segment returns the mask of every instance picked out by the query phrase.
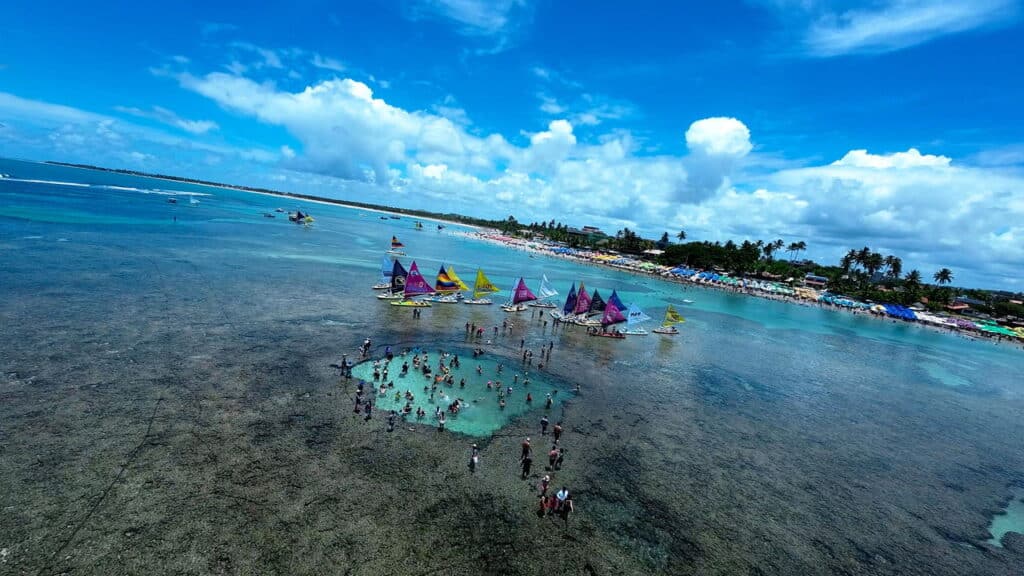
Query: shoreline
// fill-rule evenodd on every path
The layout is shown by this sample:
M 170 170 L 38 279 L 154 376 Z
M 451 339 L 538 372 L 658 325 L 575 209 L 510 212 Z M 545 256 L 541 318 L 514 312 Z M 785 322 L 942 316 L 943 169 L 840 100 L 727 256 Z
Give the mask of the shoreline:
M 175 178 L 138 172 L 113 169 L 55 161 L 15 160 L 19 161 L 100 172 L 104 172 L 151 179 L 174 183 L 208 187 L 306 202 L 317 204 L 338 206 L 354 210 L 363 210 L 376 213 L 400 216 L 415 219 L 465 227 L 475 231 L 483 230 L 481 226 L 430 216 L 422 216 L 409 214 L 385 207 L 367 207 L 354 204 L 338 199 L 300 195 L 292 193 L 275 191 L 267 189 L 257 189 L 222 183 L 181 178 Z M 191 193 L 183 191 L 160 190 L 166 192 L 173 192 L 185 195 Z
M 539 249 L 528 246 L 529 241 L 516 239 L 513 243 L 492 236 L 500 235 L 499 231 L 459 232 L 463 236 L 470 239 L 493 244 L 546 257 L 562 259 L 578 264 L 591 266 L 664 281 L 669 283 L 763 299 L 793 305 L 815 308 L 883 321 L 899 322 L 897 318 L 842 307 L 818 301 L 784 295 L 769 294 L 756 291 L 709 283 L 693 281 L 680 276 L 666 276 L 661 273 L 649 272 L 628 267 L 611 265 L 606 263 L 567 254 L 555 254 L 548 250 Z M 909 322 L 902 320 L 907 324 L 963 339 L 988 342 L 995 345 L 1004 345 L 1024 351 L 1024 339 L 983 335 L 982 331 L 969 331 L 953 325 L 941 326 L 919 321 Z

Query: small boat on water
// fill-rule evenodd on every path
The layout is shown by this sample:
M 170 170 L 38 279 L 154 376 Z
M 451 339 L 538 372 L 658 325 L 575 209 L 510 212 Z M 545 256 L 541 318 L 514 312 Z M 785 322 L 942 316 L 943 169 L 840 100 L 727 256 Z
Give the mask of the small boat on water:
M 386 251 L 388 254 L 397 255 L 403 255 L 407 254 L 401 249 L 404 248 L 404 244 L 399 241 L 393 234 L 390 245 L 390 249 Z
M 200 201 L 198 200 L 193 196 L 189 196 L 189 202 L 191 206 L 196 206 L 200 204 Z
M 424 229 L 422 222 L 416 221 L 414 226 L 416 230 L 421 231 Z
M 408 273 L 398 260 L 395 260 L 392 266 L 389 289 L 387 291 L 377 295 L 377 298 L 383 300 L 400 300 L 405 298 L 404 294 L 404 290 Z
M 426 307 L 430 307 L 432 303 L 421 300 L 413 300 L 414 297 L 427 295 L 432 293 L 433 289 L 421 274 L 415 261 L 413 261 L 410 266 L 409 271 L 404 283 L 404 288 L 402 293 L 404 297 L 402 300 L 389 302 L 392 306 L 414 307 L 419 308 Z
M 385 216 L 381 216 L 380 219 L 381 220 L 387 220 L 389 219 Z
M 577 293 L 575 281 L 571 287 L 564 304 L 561 310 L 554 310 L 550 311 L 550 315 L 557 321 L 565 321 L 573 314 L 577 301 Z
M 681 301 L 685 304 L 692 304 L 695 302 L 692 300 L 688 299 L 684 299 Z
M 430 307 L 432 306 L 431 302 L 424 300 L 419 300 L 403 299 L 401 300 L 390 301 L 390 305 L 394 306 L 409 307 L 419 308 Z
M 528 302 L 536 301 L 537 297 L 532 293 L 526 285 L 524 279 L 520 277 L 513 291 L 512 300 L 502 306 L 503 311 L 511 313 L 527 311 L 525 303 Z
M 167 201 L 167 203 L 173 204 L 177 204 L 177 199 L 175 198 L 168 198 Z
M 441 303 L 460 303 L 463 299 L 461 291 L 469 291 L 468 287 L 456 274 L 452 267 L 446 267 L 442 265 L 437 275 L 434 288 L 434 294 L 423 299 L 427 301 Z
M 587 332 L 591 336 L 607 338 L 618 339 L 625 339 L 626 337 L 625 333 L 615 330 L 608 332 L 603 332 L 595 328 L 594 328 Z
M 484 274 L 482 269 L 478 269 L 474 285 L 473 294 L 473 299 L 463 299 L 463 304 L 476 305 L 489 305 L 494 303 L 492 301 L 483 297 L 489 294 L 501 292 Z
M 620 301 L 614 291 L 605 306 L 600 323 L 601 329 L 593 328 L 588 328 L 588 335 L 616 339 L 625 339 L 627 335 L 615 328 L 609 330 L 609 327 L 627 321 L 627 319 L 622 313 L 616 303 Z
M 389 218 L 392 219 L 397 220 L 401 219 L 401 217 L 397 215 L 390 215 Z
M 390 289 L 392 285 L 391 280 L 395 262 L 385 256 L 382 263 L 380 281 L 376 284 L 372 286 L 372 290 L 386 290 Z
M 546 276 L 547 275 L 542 275 L 542 279 L 538 294 L 537 300 L 527 303 L 528 306 L 537 308 L 556 309 L 557 305 L 551 302 L 544 300 L 558 295 L 558 293 L 550 284 Z
M 311 216 L 300 211 L 296 211 L 295 213 L 289 213 L 288 217 L 290 221 L 299 224 L 310 224 L 314 222 L 314 218 Z
M 280 213 L 285 213 L 285 210 L 281 208 L 277 208 L 276 207 L 275 212 Z
M 263 214 L 263 217 L 268 218 L 276 218 L 275 214 L 273 213 L 268 212 Z
M 664 320 L 661 326 L 652 331 L 656 333 L 666 335 L 675 335 L 679 333 L 678 329 L 674 326 L 677 324 L 684 323 L 685 319 L 678 313 L 672 305 L 669 305 L 666 311 Z
M 626 312 L 627 329 L 623 331 L 624 334 L 631 335 L 649 335 L 648 331 L 637 324 L 650 320 L 652 318 L 647 315 L 634 303 L 629 306 Z

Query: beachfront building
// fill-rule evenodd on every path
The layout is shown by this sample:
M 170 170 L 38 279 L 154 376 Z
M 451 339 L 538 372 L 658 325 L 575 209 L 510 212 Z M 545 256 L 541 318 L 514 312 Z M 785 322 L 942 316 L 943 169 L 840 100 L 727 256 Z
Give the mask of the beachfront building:
M 806 274 L 803 280 L 803 286 L 816 289 L 823 289 L 827 286 L 828 278 L 812 274 Z
M 571 237 L 575 237 L 580 240 L 591 243 L 607 238 L 607 234 L 603 233 L 600 229 L 592 226 L 584 226 L 581 230 L 573 227 L 568 227 L 565 232 Z

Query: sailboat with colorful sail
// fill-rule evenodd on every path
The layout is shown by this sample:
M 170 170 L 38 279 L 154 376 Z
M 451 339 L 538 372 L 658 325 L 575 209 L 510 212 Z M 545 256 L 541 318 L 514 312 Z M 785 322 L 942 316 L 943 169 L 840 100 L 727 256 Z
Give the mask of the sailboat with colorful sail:
M 403 299 L 400 301 L 393 301 L 389 304 L 396 306 L 417 307 L 427 307 L 431 306 L 430 302 L 419 300 L 413 300 L 414 297 L 427 295 L 432 293 L 433 289 L 419 271 L 417 264 L 413 261 L 411 264 L 408 275 L 405 281 L 403 292 Z
M 388 290 L 391 286 L 391 279 L 394 261 L 386 256 L 383 259 L 381 270 L 381 277 L 378 283 L 372 286 L 372 290 Z
M 404 244 L 399 241 L 396 236 L 393 235 L 391 241 L 390 248 L 387 252 L 388 254 L 397 255 L 403 255 L 407 254 L 402 250 L 404 248 Z
M 629 306 L 625 315 L 628 328 L 623 332 L 628 335 L 648 335 L 647 330 L 639 326 L 640 323 L 651 320 L 651 317 L 647 315 L 634 303 Z
M 677 324 L 684 323 L 685 319 L 680 315 L 672 305 L 669 305 L 666 311 L 664 319 L 661 326 L 652 331 L 656 333 L 668 335 L 674 335 L 679 333 L 675 326 Z
M 524 279 L 520 277 L 513 291 L 512 300 L 501 308 L 506 312 L 521 312 L 527 309 L 525 303 L 537 300 L 537 296 L 532 293 L 527 286 Z
M 549 314 L 556 320 L 561 321 L 568 318 L 572 314 L 577 302 L 577 295 L 575 281 L 569 291 L 565 302 L 561 310 L 552 310 Z
M 390 285 L 388 291 L 377 295 L 377 299 L 388 300 L 399 300 L 404 298 L 404 290 L 408 273 L 398 260 L 394 260 L 392 269 Z
M 592 336 L 620 339 L 625 339 L 625 334 L 617 329 L 608 330 L 610 326 L 628 321 L 619 309 L 614 302 L 608 301 L 605 305 L 600 323 L 601 329 L 593 328 L 588 329 L 588 333 Z
M 459 303 L 462 299 L 461 291 L 469 291 L 468 287 L 455 273 L 453 267 L 446 267 L 442 266 L 439 271 L 436 278 L 434 289 L 435 294 L 423 299 L 428 301 L 442 303 Z
M 552 287 L 547 278 L 546 275 L 542 275 L 541 284 L 537 294 L 538 299 L 527 304 L 530 307 L 555 309 L 558 305 L 545 300 L 558 295 L 558 292 Z
M 473 299 L 463 299 L 463 304 L 480 305 L 489 305 L 493 303 L 492 301 L 483 297 L 490 294 L 501 292 L 484 274 L 482 269 L 478 269 L 473 290 Z

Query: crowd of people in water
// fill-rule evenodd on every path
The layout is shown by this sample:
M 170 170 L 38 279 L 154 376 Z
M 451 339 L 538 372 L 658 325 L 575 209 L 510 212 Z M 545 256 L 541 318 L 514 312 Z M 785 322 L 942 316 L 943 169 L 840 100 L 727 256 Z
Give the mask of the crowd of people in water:
M 467 406 L 467 400 L 445 390 L 466 390 L 467 378 L 455 376 L 464 361 L 458 354 L 440 350 L 435 353 L 407 348 L 397 352 L 387 345 L 381 358 L 371 358 L 372 340 L 367 337 L 358 349 L 360 362 L 372 362 L 372 381 L 358 380 L 353 401 L 353 413 L 368 422 L 372 419 L 375 402 L 370 393 L 376 393 L 376 401 L 391 400 L 397 405 L 404 403 L 400 408 L 389 410 L 386 417 L 386 430 L 392 433 L 399 423 L 434 421 L 438 431 L 444 431 L 449 419 L 457 417 Z M 566 455 L 563 439 L 563 421 L 556 421 L 552 427 L 549 417 L 558 389 L 547 391 L 537 403 L 544 411 L 540 419 L 540 434 L 548 442 L 544 443 L 548 461 L 543 476 L 532 475 L 534 456 L 533 445 L 529 437 L 522 441 L 518 459 L 519 476 L 522 481 L 537 478 L 538 517 L 559 517 L 567 524 L 574 507 L 571 493 L 566 486 L 554 491 L 553 478 L 562 468 Z M 507 400 L 519 386 L 525 391 L 525 402 L 532 406 L 534 402 L 529 370 L 534 364 L 535 351 L 527 349 L 525 339 L 521 338 L 518 345 L 521 350 L 521 370 L 511 374 L 511 385 L 503 361 L 493 367 L 494 374 L 485 374 L 483 365 L 478 363 L 473 369 L 481 381 L 486 378 L 485 389 L 497 402 L 500 409 L 505 410 Z M 433 415 L 420 406 L 414 408 L 417 392 L 407 385 L 403 391 L 395 387 L 395 371 L 406 385 L 410 376 L 421 376 L 423 384 L 422 393 L 434 407 Z M 539 369 L 549 362 L 555 343 L 550 341 L 537 350 Z M 481 456 L 479 447 L 473 443 L 468 464 L 469 473 L 475 474 L 480 464 Z M 466 322 L 465 331 L 468 339 L 482 337 L 487 328 Z M 339 366 L 343 378 L 352 379 L 353 361 L 344 355 Z M 512 324 L 506 319 L 501 326 L 492 328 L 493 335 L 511 333 Z M 487 352 L 479 346 L 471 351 L 476 360 Z M 468 402 L 476 403 L 488 398 L 484 396 Z

